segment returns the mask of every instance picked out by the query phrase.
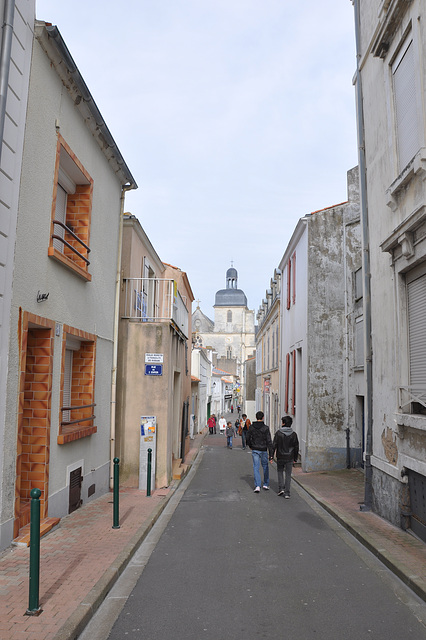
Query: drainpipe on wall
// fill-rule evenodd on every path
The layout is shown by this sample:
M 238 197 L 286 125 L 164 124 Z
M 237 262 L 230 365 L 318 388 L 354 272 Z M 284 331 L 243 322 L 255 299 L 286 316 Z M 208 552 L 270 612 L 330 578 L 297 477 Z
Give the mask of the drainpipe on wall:
M 0 57 L 0 163 L 2 153 L 4 129 L 5 125 L 6 107 L 9 77 L 11 53 L 13 34 L 13 28 L 15 5 L 15 0 L 5 0 L 2 29 L 2 39 Z
M 124 209 L 125 193 L 130 190 L 135 188 L 134 184 L 122 186 L 120 202 L 120 218 L 119 225 L 118 248 L 116 277 L 115 290 L 114 318 L 113 341 L 113 356 L 111 382 L 110 428 L 110 489 L 113 489 L 113 477 L 114 465 L 113 461 L 116 454 L 115 447 L 116 419 L 116 398 L 117 376 L 118 348 L 119 309 L 120 298 L 121 278 L 122 243 L 123 235 L 123 229 Z
M 349 408 L 349 349 L 348 304 L 347 275 L 347 228 L 355 222 L 346 222 L 343 227 L 343 254 L 344 288 L 344 324 L 345 328 L 344 335 L 345 348 L 344 381 L 345 410 L 346 438 L 346 467 L 350 468 L 351 463 L 350 448 Z
M 356 86 L 359 166 L 362 242 L 363 294 L 365 365 L 366 402 L 366 424 L 365 457 L 365 474 L 364 503 L 360 508 L 364 511 L 372 510 L 372 500 L 373 496 L 372 485 L 372 467 L 371 463 L 372 447 L 372 351 L 371 328 L 371 301 L 370 278 L 369 233 L 366 176 L 365 146 L 363 107 L 363 99 L 360 69 L 360 13 L 359 0 L 353 0 L 355 24 L 356 58 Z

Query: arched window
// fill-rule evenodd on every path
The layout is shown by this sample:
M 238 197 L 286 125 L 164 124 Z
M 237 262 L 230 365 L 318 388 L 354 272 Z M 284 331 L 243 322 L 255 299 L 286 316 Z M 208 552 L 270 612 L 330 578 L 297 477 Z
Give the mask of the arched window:
M 232 322 L 232 312 L 233 311 L 229 310 L 227 312 L 227 321 L 228 323 Z

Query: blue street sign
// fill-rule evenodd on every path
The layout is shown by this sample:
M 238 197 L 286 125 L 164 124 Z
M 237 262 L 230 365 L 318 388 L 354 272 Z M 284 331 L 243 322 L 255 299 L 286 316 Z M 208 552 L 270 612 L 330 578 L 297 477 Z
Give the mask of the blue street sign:
M 162 371 L 163 365 L 161 364 L 145 364 L 145 375 L 162 376 Z

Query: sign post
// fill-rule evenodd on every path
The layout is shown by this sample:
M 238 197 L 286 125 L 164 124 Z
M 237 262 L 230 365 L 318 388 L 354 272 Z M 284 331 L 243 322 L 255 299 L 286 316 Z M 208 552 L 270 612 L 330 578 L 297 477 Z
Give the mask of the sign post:
M 150 475 L 151 481 L 151 491 L 155 488 L 156 447 L 156 430 L 157 432 L 156 416 L 141 416 L 140 433 L 140 448 L 139 471 L 139 490 L 147 490 L 148 452 L 150 448 L 152 450 L 151 459 L 151 471 Z

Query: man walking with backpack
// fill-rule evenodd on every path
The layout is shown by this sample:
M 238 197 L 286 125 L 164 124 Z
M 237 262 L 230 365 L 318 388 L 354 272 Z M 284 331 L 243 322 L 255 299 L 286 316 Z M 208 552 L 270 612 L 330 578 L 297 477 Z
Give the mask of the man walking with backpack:
M 292 428 L 293 419 L 289 416 L 282 417 L 282 426 L 275 434 L 273 442 L 273 453 L 270 460 L 276 453 L 277 463 L 278 487 L 278 496 L 284 495 L 284 498 L 290 499 L 290 491 L 291 477 L 293 465 L 298 459 L 299 447 L 299 443 L 297 435 Z M 285 473 L 285 483 L 284 480 L 284 471 Z

